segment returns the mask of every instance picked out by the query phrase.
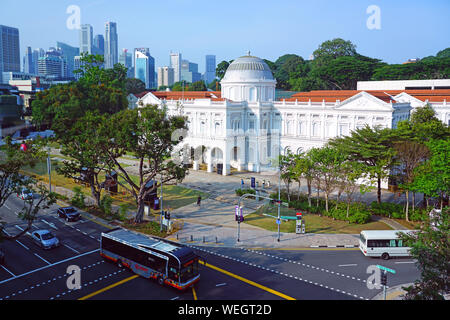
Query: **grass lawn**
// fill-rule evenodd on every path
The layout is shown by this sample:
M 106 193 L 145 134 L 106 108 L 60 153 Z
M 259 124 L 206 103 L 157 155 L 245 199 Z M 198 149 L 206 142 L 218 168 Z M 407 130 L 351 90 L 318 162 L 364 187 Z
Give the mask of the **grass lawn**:
M 196 202 L 197 198 L 199 195 L 203 198 L 207 198 L 208 194 L 206 193 L 174 185 L 163 185 L 163 207 L 166 208 L 175 209 Z M 72 191 L 74 187 L 79 187 L 85 196 L 90 196 L 91 192 L 90 188 L 75 182 L 75 181 L 57 173 L 56 169 L 58 165 L 58 161 L 52 160 L 52 169 L 51 178 L 52 186 L 56 186 L 63 187 Z M 48 177 L 46 161 L 38 163 L 34 168 L 27 167 L 22 170 L 24 174 L 35 176 L 37 179 L 48 183 Z M 130 195 L 123 195 L 122 193 L 126 189 L 119 187 L 119 195 L 113 197 L 113 205 L 119 205 L 125 203 L 129 204 L 130 206 L 129 210 L 136 210 L 136 206 L 134 198 Z M 132 179 L 136 182 L 140 179 L 137 176 L 131 175 Z M 106 175 L 103 172 L 100 176 L 100 180 L 103 181 Z M 102 195 L 106 194 L 102 191 Z
M 330 233 L 353 234 L 359 234 L 361 230 L 389 230 L 393 228 L 381 222 L 370 222 L 366 224 L 356 224 L 345 222 L 347 221 L 334 220 L 328 217 L 311 214 L 303 214 L 302 219 L 306 224 L 305 231 L 308 233 Z M 246 216 L 244 222 L 267 230 L 276 232 L 278 227 L 276 223 L 276 219 L 274 218 L 262 215 L 262 207 L 260 209 Z M 296 220 L 282 220 L 280 227 L 280 232 L 291 233 L 295 233 Z

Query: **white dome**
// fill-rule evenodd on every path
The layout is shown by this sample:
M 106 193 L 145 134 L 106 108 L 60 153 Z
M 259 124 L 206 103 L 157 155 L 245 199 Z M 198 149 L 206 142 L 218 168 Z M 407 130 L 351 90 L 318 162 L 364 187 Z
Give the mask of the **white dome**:
M 233 61 L 229 66 L 221 82 L 232 82 L 253 81 L 274 81 L 273 75 L 268 65 L 260 58 L 248 55 L 240 57 Z
M 268 65 L 260 58 L 252 56 L 249 55 L 240 57 L 233 61 L 229 66 L 221 82 L 222 97 L 234 101 L 246 101 L 250 102 L 265 101 L 273 101 L 275 98 L 275 92 L 276 82 Z

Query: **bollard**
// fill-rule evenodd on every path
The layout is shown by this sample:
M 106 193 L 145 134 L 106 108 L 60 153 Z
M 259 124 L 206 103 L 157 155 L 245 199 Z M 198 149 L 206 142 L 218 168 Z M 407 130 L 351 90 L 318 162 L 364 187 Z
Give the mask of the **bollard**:
M 215 237 L 216 243 L 218 243 L 217 236 Z
M 193 238 L 192 234 L 190 238 L 191 240 L 189 241 L 193 242 Z
M 179 237 L 178 234 L 177 232 L 176 238 L 178 241 Z
M 205 236 L 203 236 L 203 243 L 205 243 Z

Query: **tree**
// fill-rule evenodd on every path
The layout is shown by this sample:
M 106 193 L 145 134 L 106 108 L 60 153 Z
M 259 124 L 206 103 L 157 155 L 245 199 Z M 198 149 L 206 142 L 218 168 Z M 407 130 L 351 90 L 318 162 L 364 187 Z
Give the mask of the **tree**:
M 429 159 L 417 167 L 414 171 L 415 177 L 410 188 L 418 192 L 422 192 L 429 196 L 440 197 L 441 209 L 443 208 L 443 201 L 445 197 L 448 197 L 448 193 L 450 189 L 450 140 L 446 139 L 447 140 L 432 140 L 426 143 L 427 146 L 430 151 Z
M 324 147 L 316 149 L 311 153 L 311 157 L 315 167 L 316 175 L 316 179 L 320 181 L 318 184 L 320 187 L 320 182 L 325 195 L 325 203 L 326 211 L 329 211 L 328 203 L 330 194 L 336 189 L 341 168 L 341 167 L 345 160 L 345 156 L 341 153 L 335 151 L 337 150 L 329 146 L 324 146 Z
M 389 170 L 393 163 L 393 159 L 395 152 L 392 146 L 393 132 L 387 128 L 382 129 L 378 127 L 372 128 L 367 125 L 365 127 L 357 129 L 351 132 L 351 135 L 347 136 L 334 138 L 329 141 L 329 145 L 337 148 L 349 156 L 349 160 L 361 162 L 365 167 L 366 177 L 370 179 L 375 179 L 377 183 L 377 202 L 381 204 L 381 181 L 389 176 Z
M 18 193 L 24 188 L 30 190 L 35 194 L 40 196 L 24 201 L 23 209 L 18 214 L 19 218 L 27 222 L 26 228 L 14 235 L 4 233 L 2 224 L 0 224 L 0 238 L 11 240 L 16 239 L 30 230 L 33 222 L 39 210 L 47 208 L 52 204 L 56 202 L 55 194 L 48 191 L 44 185 L 36 183 L 36 180 L 30 177 L 25 177 L 20 174 L 20 170 L 27 166 L 34 166 L 38 161 L 42 160 L 43 153 L 39 144 L 27 144 L 27 151 L 21 150 L 19 145 L 12 145 L 10 137 L 6 137 L 6 144 L 0 151 L 0 207 L 4 205 L 8 198 L 14 193 Z
M 290 185 L 292 181 L 295 177 L 294 170 L 294 158 L 293 154 L 288 151 L 287 154 L 283 155 L 279 155 L 279 160 L 278 158 L 279 163 L 280 175 L 281 180 L 285 183 L 287 191 L 287 198 L 289 202 L 290 200 Z
M 403 182 L 401 185 L 402 188 L 406 189 L 405 196 L 406 194 L 406 208 L 405 213 L 406 217 L 406 221 L 409 221 L 409 191 L 414 180 L 415 175 L 414 174 L 415 170 L 420 164 L 426 160 L 429 154 L 429 149 L 423 144 L 413 141 L 406 140 L 404 141 L 399 141 L 394 143 L 394 148 L 397 152 L 396 158 L 399 159 L 400 166 L 401 170 L 401 177 Z
M 313 53 L 315 63 L 319 64 L 319 65 L 330 59 L 335 59 L 339 57 L 346 56 L 353 56 L 357 54 L 356 50 L 356 46 L 351 41 L 347 41 L 340 38 L 334 38 L 336 39 L 326 41 L 321 44 L 318 49 L 316 49 Z
M 190 85 L 189 90 L 190 91 L 206 91 L 207 89 L 205 84 L 204 81 L 200 80 L 200 81 L 195 82 Z
M 231 61 L 223 61 L 218 64 L 216 68 L 216 77 L 217 77 L 219 81 L 221 81 L 225 74 L 225 73 L 229 66 L 234 60 L 229 60 Z
M 138 94 L 145 91 L 146 90 L 145 85 L 145 84 L 142 80 L 134 78 L 127 78 L 126 81 L 126 90 L 128 94 Z
M 310 152 L 303 154 L 296 155 L 294 160 L 295 162 L 293 169 L 292 168 L 295 179 L 299 182 L 299 190 L 300 188 L 300 181 L 302 177 L 306 180 L 308 193 L 308 203 L 311 208 L 311 201 L 312 185 L 314 177 L 314 164 L 311 158 Z M 299 192 L 298 197 L 299 199 L 300 194 Z
M 122 184 L 134 197 L 138 207 L 135 219 L 136 224 L 143 221 L 145 197 L 163 184 L 184 179 L 187 170 L 182 163 L 177 163 L 171 159 L 173 149 L 182 139 L 175 138 L 180 131 L 187 130 L 185 117 L 168 115 L 166 109 L 159 109 L 158 106 L 148 105 L 142 108 L 131 110 L 124 110 L 107 118 L 108 119 L 101 127 L 101 136 L 108 137 L 109 143 L 104 145 L 99 151 L 108 156 L 110 169 L 114 169 L 126 184 Z M 126 153 L 131 153 L 136 157 L 139 163 L 138 168 L 138 182 L 133 179 L 117 159 Z M 158 183 L 150 183 L 158 180 Z
M 421 278 L 415 282 L 411 287 L 404 288 L 407 292 L 405 296 L 405 300 L 444 300 L 443 294 L 449 294 L 450 288 L 450 256 L 449 233 L 449 218 L 450 208 L 448 207 L 439 214 L 431 215 L 421 226 L 418 231 L 407 234 L 400 234 L 400 237 L 406 246 L 411 247 L 410 253 L 411 257 L 417 261 L 416 264 L 421 274 Z
M 108 138 L 100 134 L 99 126 L 108 120 L 105 115 L 100 115 L 96 112 L 89 111 L 71 127 L 67 129 L 67 133 L 60 138 L 61 148 L 61 153 L 66 156 L 71 158 L 71 160 L 63 160 L 62 166 L 57 169 L 58 173 L 62 174 L 66 177 L 84 182 L 88 184 L 91 190 L 91 194 L 95 201 L 98 207 L 100 207 L 101 194 L 102 188 L 102 183 L 99 179 L 100 173 L 105 172 L 108 165 L 108 158 L 103 152 L 99 152 L 104 144 L 108 144 Z M 84 176 L 83 180 L 79 177 Z

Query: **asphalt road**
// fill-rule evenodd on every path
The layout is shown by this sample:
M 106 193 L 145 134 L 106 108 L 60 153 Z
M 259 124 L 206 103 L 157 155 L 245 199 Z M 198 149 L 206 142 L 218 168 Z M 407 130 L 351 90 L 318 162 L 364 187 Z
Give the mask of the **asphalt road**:
M 78 222 L 66 222 L 55 215 L 57 205 L 41 213 L 33 224 L 32 230 L 41 229 L 48 229 L 60 239 L 62 245 L 56 249 L 44 250 L 38 247 L 27 234 L 15 241 L 5 241 L 1 245 L 6 254 L 6 264 L 0 267 L 0 300 L 73 300 L 77 299 L 98 300 L 237 300 L 245 301 L 268 300 L 365 300 L 373 297 L 381 291 L 367 288 L 367 266 L 379 264 L 396 270 L 397 274 L 388 276 L 388 286 L 412 282 L 420 275 L 411 259 L 394 259 L 387 261 L 365 257 L 356 249 L 335 249 L 271 250 L 191 246 L 203 257 L 205 263 L 201 267 L 201 279 L 194 287 L 182 292 L 169 287 L 162 287 L 150 280 L 136 276 L 130 271 L 104 261 L 99 254 L 99 240 L 101 232 L 108 229 L 84 217 Z M 11 234 L 20 230 L 25 225 L 14 216 L 21 208 L 20 199 L 9 199 L 6 206 L 0 208 L 0 214 L 8 223 L 6 231 Z M 81 269 L 81 289 L 69 289 L 67 283 L 69 276 L 66 269 L 73 264 Z

